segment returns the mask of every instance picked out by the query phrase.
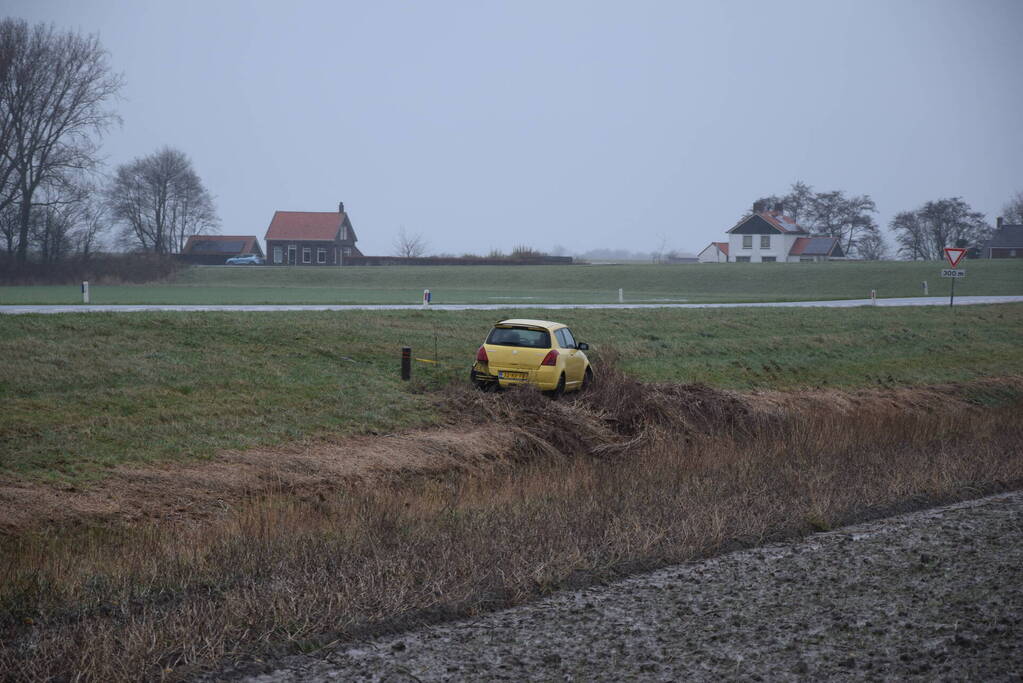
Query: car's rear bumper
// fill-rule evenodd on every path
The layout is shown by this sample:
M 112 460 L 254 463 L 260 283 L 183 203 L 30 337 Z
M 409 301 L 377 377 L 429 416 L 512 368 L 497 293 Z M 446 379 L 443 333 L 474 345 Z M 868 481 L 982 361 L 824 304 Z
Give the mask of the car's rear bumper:
M 553 390 L 557 387 L 560 371 L 557 367 L 545 366 L 537 369 L 503 368 L 490 364 L 476 363 L 473 367 L 474 372 L 473 377 L 476 382 L 496 382 L 502 387 L 509 387 L 522 384 L 532 384 L 545 391 Z

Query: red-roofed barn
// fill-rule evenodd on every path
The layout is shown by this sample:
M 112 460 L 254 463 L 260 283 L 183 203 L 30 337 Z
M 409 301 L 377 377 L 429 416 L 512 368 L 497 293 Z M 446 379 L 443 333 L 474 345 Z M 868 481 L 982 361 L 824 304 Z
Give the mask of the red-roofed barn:
M 314 212 L 276 211 L 268 228 L 265 237 L 269 265 L 334 266 L 342 265 L 346 256 L 363 256 L 355 245 L 357 238 L 343 203 L 339 203 L 337 212 Z
M 218 265 L 223 264 L 227 258 L 252 254 L 262 257 L 263 253 L 257 237 L 253 235 L 234 236 L 224 235 L 194 235 L 189 237 L 178 258 L 186 262 L 195 264 Z

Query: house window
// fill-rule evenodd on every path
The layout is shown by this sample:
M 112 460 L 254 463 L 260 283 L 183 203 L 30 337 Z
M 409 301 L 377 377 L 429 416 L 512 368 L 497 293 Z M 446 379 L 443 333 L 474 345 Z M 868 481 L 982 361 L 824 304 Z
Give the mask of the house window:
M 751 257 L 747 256 L 737 256 L 736 258 L 736 262 L 739 263 L 749 263 Z
M 765 249 L 769 249 L 771 245 L 770 246 L 771 239 L 770 235 L 762 235 L 760 238 L 760 248 Z
M 306 264 L 311 263 L 311 248 L 302 248 L 302 262 Z
M 765 256 L 760 260 L 765 263 L 772 263 L 777 261 L 776 257 L 772 256 Z
M 317 251 L 317 264 L 326 264 L 326 249 L 319 248 Z
M 742 249 L 752 249 L 752 235 L 744 235 L 742 239 Z
M 282 263 L 283 259 L 283 249 L 280 247 L 274 247 L 273 254 L 273 262 L 277 264 Z
M 352 251 L 351 247 L 344 247 L 343 251 L 343 255 L 347 257 L 352 255 Z
M 799 261 L 802 263 L 810 262 L 814 262 L 816 260 L 812 257 L 800 257 Z

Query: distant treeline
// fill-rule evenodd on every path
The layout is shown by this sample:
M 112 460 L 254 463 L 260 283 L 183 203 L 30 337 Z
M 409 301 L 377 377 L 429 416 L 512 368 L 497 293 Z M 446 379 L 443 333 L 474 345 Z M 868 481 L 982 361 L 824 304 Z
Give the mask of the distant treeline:
M 78 284 L 85 280 L 95 284 L 143 283 L 168 279 L 174 275 L 183 265 L 172 256 L 163 254 L 132 253 L 128 254 L 105 254 L 71 255 L 56 263 L 21 261 L 11 255 L 0 254 L 0 285 L 57 285 Z

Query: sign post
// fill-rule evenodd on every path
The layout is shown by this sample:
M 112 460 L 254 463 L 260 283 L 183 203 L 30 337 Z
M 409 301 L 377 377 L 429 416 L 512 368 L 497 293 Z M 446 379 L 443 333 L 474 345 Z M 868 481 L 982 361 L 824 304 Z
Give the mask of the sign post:
M 952 269 L 943 269 L 941 275 L 944 278 L 952 278 L 950 300 L 950 307 L 954 306 L 954 295 L 955 281 L 960 278 L 966 276 L 966 270 L 961 270 L 956 268 L 966 253 L 967 249 L 955 247 L 953 248 L 945 248 L 944 251 L 946 259 L 950 265 Z
M 429 307 L 432 297 L 431 293 L 429 289 L 424 289 L 423 295 L 422 306 L 424 309 Z

